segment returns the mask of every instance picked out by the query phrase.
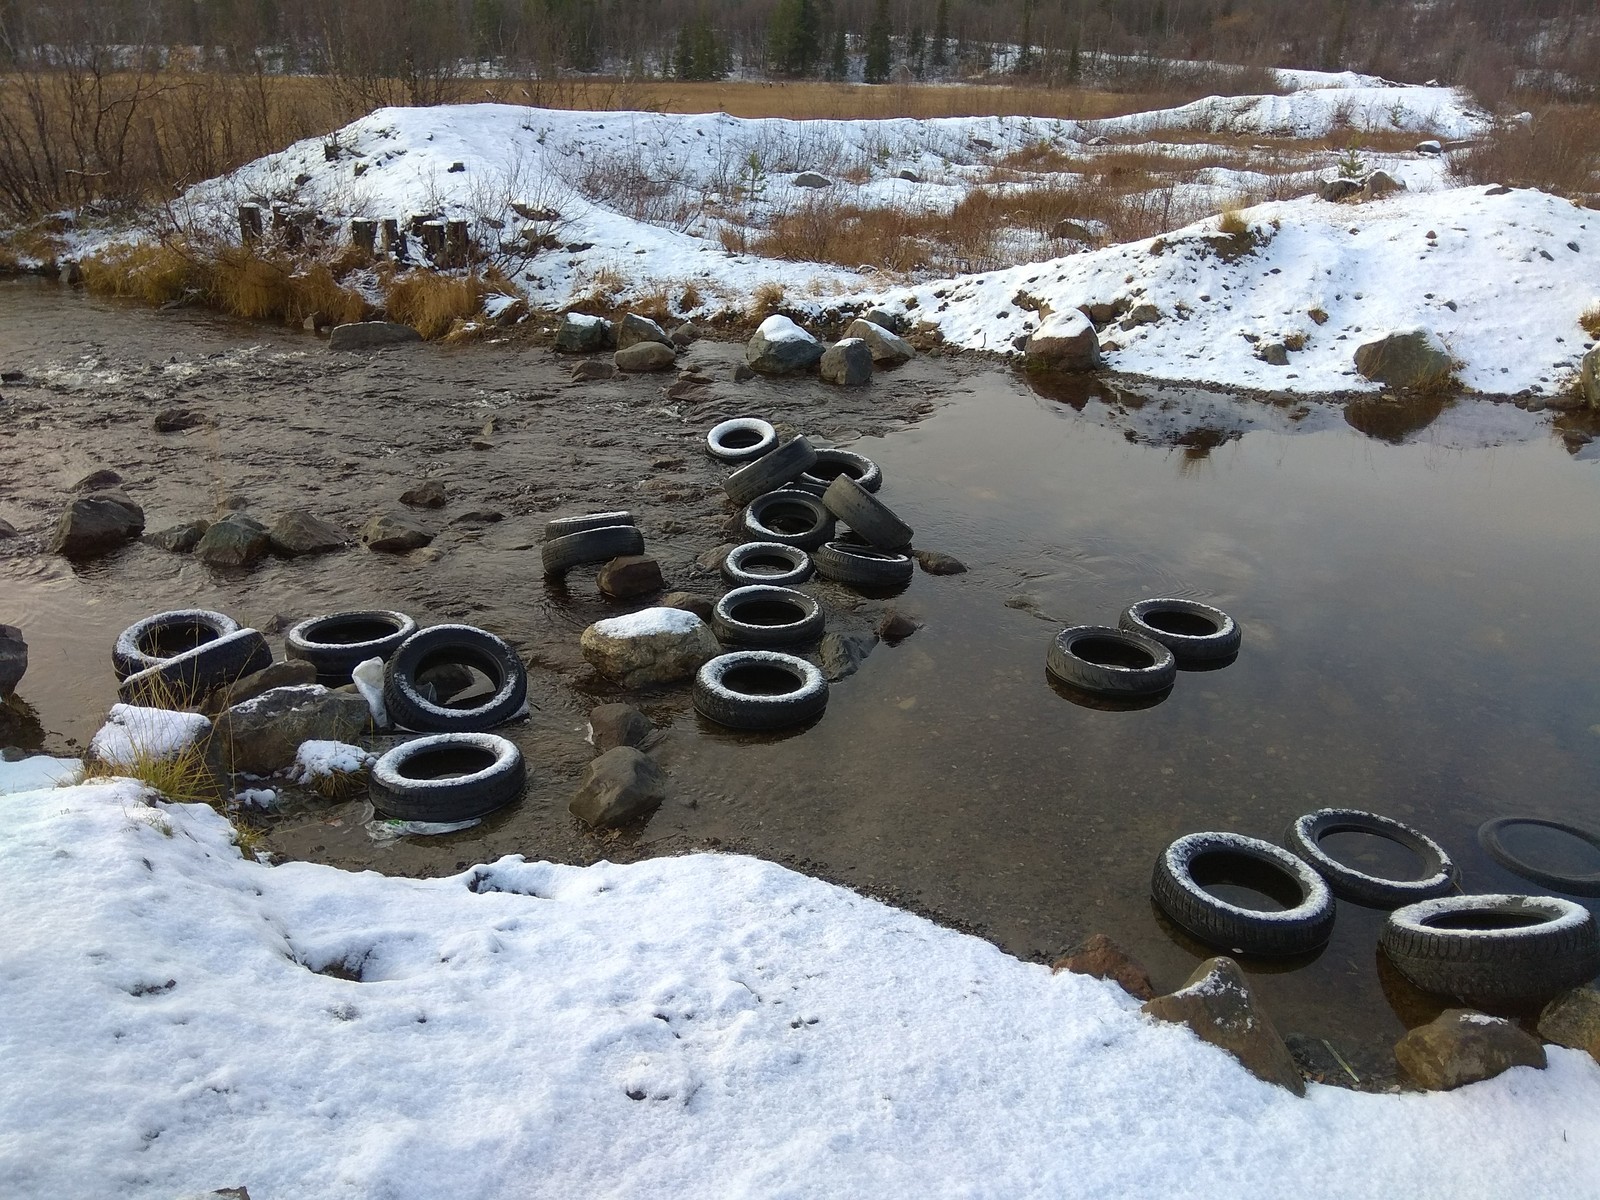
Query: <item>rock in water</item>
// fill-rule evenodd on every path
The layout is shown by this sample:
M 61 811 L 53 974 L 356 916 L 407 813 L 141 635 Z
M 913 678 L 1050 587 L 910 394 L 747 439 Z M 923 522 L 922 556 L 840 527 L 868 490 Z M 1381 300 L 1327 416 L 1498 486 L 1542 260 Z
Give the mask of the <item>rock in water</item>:
M 1358 347 L 1354 354 L 1354 364 L 1363 377 L 1401 389 L 1431 390 L 1444 386 L 1449 380 L 1454 364 L 1447 350 L 1437 336 L 1427 329 L 1417 327 L 1393 332 Z
M 641 341 L 614 353 L 614 364 L 619 371 L 638 373 L 668 370 L 675 364 L 675 354 L 672 346 L 656 341 Z
M 28 662 L 28 649 L 22 631 L 15 626 L 0 624 L 0 700 L 11 696 L 27 670 Z
M 73 559 L 92 558 L 108 552 L 141 534 L 145 524 L 143 510 L 120 492 L 100 492 L 74 500 L 58 523 L 50 547 L 51 552 Z
M 819 649 L 820 664 L 826 679 L 835 682 L 853 675 L 878 643 L 877 635 L 869 633 L 850 633 L 828 632 L 823 636 Z
M 1257 1077 L 1303 1096 L 1304 1082 L 1290 1052 L 1270 1020 L 1255 1005 L 1254 997 L 1237 963 L 1229 957 L 1217 957 L 1201 963 L 1179 991 L 1147 1001 L 1140 1010 L 1159 1019 L 1187 1025 L 1200 1038 L 1229 1052 Z
M 433 540 L 433 534 L 418 522 L 404 513 L 393 512 L 375 514 L 362 529 L 361 540 L 370 550 L 391 553 L 404 553 L 427 545 Z
M 964 563 L 950 555 L 935 550 L 916 550 L 911 553 L 924 572 L 931 575 L 941 576 L 965 573 L 968 569 Z
M 859 338 L 845 338 L 825 351 L 819 362 L 820 376 L 824 381 L 841 386 L 863 386 L 871 382 L 873 371 L 873 356 L 867 341 Z
M 448 500 L 448 494 L 443 484 L 436 480 L 426 480 L 411 487 L 401 494 L 400 499 L 401 503 L 411 507 L 434 509 L 444 507 Z
M 619 703 L 596 706 L 588 716 L 593 744 L 598 752 L 603 753 L 620 746 L 638 747 L 654 729 L 653 724 L 633 706 Z
M 1075 371 L 1088 371 L 1099 367 L 1102 363 L 1098 339 L 1093 325 L 1087 316 L 1077 309 L 1070 309 L 1048 316 L 1027 340 L 1026 363 L 1033 368 Z
M 579 791 L 568 806 L 572 814 L 595 828 L 612 828 L 648 816 L 658 808 L 666 793 L 665 775 L 657 764 L 645 754 L 630 746 L 618 746 L 602 754 L 589 764 Z
M 629 599 L 656 593 L 664 587 L 664 578 L 658 561 L 652 557 L 641 555 L 629 555 L 612 559 L 601 568 L 598 574 L 598 585 L 602 593 L 611 599 Z
M 365 700 L 358 694 L 329 690 L 319 684 L 274 688 L 224 711 L 216 720 L 212 745 L 225 769 L 266 776 L 293 764 L 300 744 L 308 740 L 350 741 L 369 727 L 371 714 Z
M 1593 409 L 1600 410 L 1600 346 L 1588 351 L 1583 357 L 1580 375 L 1582 393 L 1586 404 Z
M 233 513 L 211 525 L 194 548 L 195 556 L 210 565 L 223 567 L 240 568 L 252 565 L 266 554 L 271 546 L 268 528 L 260 522 L 241 513 Z
M 648 608 L 629 615 L 599 621 L 582 632 L 580 643 L 584 658 L 602 674 L 629 687 L 678 681 L 692 676 L 698 668 L 722 650 L 708 626 L 692 613 L 672 608 Z
M 374 349 L 422 341 L 420 333 L 408 325 L 384 321 L 367 321 L 336 325 L 330 332 L 328 346 L 329 351 L 340 351 Z
M 1494 1077 L 1514 1066 L 1530 1066 L 1542 1069 L 1548 1064 L 1541 1044 L 1510 1021 L 1465 1009 L 1448 1009 L 1432 1022 L 1410 1031 L 1396 1043 L 1394 1052 L 1396 1060 L 1409 1077 L 1427 1090 L 1447 1090 Z
M 807 369 L 819 361 L 824 353 L 823 344 L 785 315 L 774 314 L 763 321 L 747 344 L 745 357 L 748 365 L 757 372 L 770 375 L 783 375 Z
M 94 471 L 78 480 L 70 489 L 76 493 L 92 493 L 115 489 L 124 482 L 122 476 L 116 471 L 106 468 L 102 468 Z
M 145 536 L 145 541 L 159 548 L 176 553 L 187 553 L 193 550 L 210 527 L 210 521 L 200 519 L 160 530 Z
M 576 353 L 591 353 L 606 349 L 613 341 L 612 323 L 601 317 L 577 313 L 570 313 L 565 316 L 557 334 L 554 347 L 558 351 Z
M 901 365 L 915 356 L 915 350 L 908 342 L 890 329 L 875 321 L 858 317 L 844 331 L 844 339 L 859 338 L 867 344 L 875 366 L 892 367 Z
M 1130 995 L 1142 1000 L 1151 1000 L 1155 994 L 1148 970 L 1105 934 L 1095 934 L 1071 954 L 1057 961 L 1052 968 L 1054 972 L 1068 971 L 1114 982 Z
M 343 531 L 302 509 L 294 509 L 280 515 L 269 531 L 270 548 L 282 557 L 295 557 L 327 552 L 343 548 L 350 541 Z
M 656 342 L 672 347 L 672 341 L 658 323 L 647 318 L 630 313 L 625 315 L 616 327 L 616 346 L 619 351 L 644 342 Z

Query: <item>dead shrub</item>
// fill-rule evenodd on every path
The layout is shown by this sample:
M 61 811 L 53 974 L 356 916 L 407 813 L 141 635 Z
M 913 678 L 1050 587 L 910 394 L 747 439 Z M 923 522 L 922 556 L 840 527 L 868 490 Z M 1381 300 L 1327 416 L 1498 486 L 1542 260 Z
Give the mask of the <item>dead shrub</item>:
M 1219 218 L 1218 225 L 1219 232 L 1231 236 L 1236 236 L 1248 234 L 1250 227 L 1237 208 L 1224 209 Z
M 426 339 L 435 339 L 447 334 L 458 320 L 470 318 L 479 313 L 488 290 L 484 278 L 476 274 L 460 275 L 443 275 L 421 269 L 394 276 L 387 286 L 385 304 L 390 319 L 411 326 Z
M 1471 183 L 1539 188 L 1592 207 L 1600 207 L 1600 177 L 1595 168 L 1600 159 L 1600 105 L 1547 105 L 1535 111 L 1531 123 L 1498 127 L 1486 140 L 1451 156 L 1450 171 Z
M 695 283 L 691 281 L 684 285 L 678 300 L 678 311 L 683 312 L 692 311 L 700 307 L 703 302 L 703 296 Z
M 1596 302 L 1588 307 L 1579 317 L 1579 324 L 1591 338 L 1600 339 L 1600 302 Z
M 98 254 L 87 257 L 81 263 L 84 286 L 96 294 L 137 300 L 152 307 L 196 296 L 204 296 L 209 290 L 209 277 L 200 260 L 175 244 L 164 243 L 114 244 Z
M 751 313 L 758 320 L 775 313 L 785 300 L 785 290 L 781 284 L 769 281 L 758 286 L 752 295 L 751 302 Z

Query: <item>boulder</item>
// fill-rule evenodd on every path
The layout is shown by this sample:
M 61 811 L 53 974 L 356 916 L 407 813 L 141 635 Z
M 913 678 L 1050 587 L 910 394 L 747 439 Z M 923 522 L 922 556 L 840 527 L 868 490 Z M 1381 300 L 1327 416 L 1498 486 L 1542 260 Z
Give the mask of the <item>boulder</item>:
M 736 365 L 732 374 L 732 380 L 736 383 L 741 383 L 746 382 L 755 377 L 756 372 L 752 369 L 748 363 L 741 362 Z
M 1341 177 L 1322 181 L 1318 185 L 1317 193 L 1323 201 L 1338 202 L 1346 199 L 1361 191 L 1362 184 L 1354 179 Z
M 433 534 L 408 514 L 396 512 L 374 514 L 363 528 L 360 538 L 369 550 L 392 553 L 404 553 L 428 545 L 433 539 Z
M 1600 992 L 1591 987 L 1579 987 L 1566 992 L 1552 1000 L 1541 1012 L 1537 1027 L 1540 1037 L 1561 1046 L 1586 1051 L 1600 1063 Z
M 1230 1052 L 1248 1071 L 1265 1081 L 1285 1088 L 1298 1095 L 1304 1095 L 1304 1082 L 1288 1048 L 1268 1017 L 1256 1007 L 1251 989 L 1236 962 L 1229 957 L 1217 957 L 1201 963 L 1179 991 L 1144 1002 L 1140 1011 L 1161 1020 L 1187 1025 L 1202 1040 Z
M 120 492 L 98 492 L 73 501 L 57 524 L 49 549 L 70 559 L 84 559 L 99 556 L 139 536 L 145 525 L 143 510 Z
M 1076 308 L 1050 314 L 1029 337 L 1026 350 L 1026 361 L 1031 368 L 1075 371 L 1093 370 L 1102 364 L 1097 334 L 1089 318 Z
M 620 746 L 639 747 L 654 729 L 653 724 L 633 706 L 620 703 L 599 705 L 590 711 L 589 720 L 591 740 L 597 751 L 603 753 Z
M 343 548 L 350 540 L 342 530 L 302 509 L 294 509 L 280 515 L 268 531 L 270 549 L 282 557 L 296 557 L 327 552 Z
M 308 661 L 299 659 L 288 659 L 243 677 L 232 683 L 211 691 L 200 707 L 200 712 L 214 716 L 276 688 L 305 686 L 316 683 L 316 667 Z
M 624 600 L 653 594 L 662 590 L 665 582 L 658 559 L 644 555 L 626 555 L 610 560 L 598 571 L 598 586 L 603 595 L 611 599 Z
M 1380 198 L 1407 189 L 1405 183 L 1382 170 L 1374 170 L 1363 182 L 1361 188 L 1361 197 L 1362 201 Z
M 672 348 L 674 343 L 665 331 L 656 321 L 630 313 L 625 315 L 617 325 L 615 331 L 617 349 L 622 350 L 644 342 L 657 342 Z
M 329 351 L 344 351 L 382 348 L 421 341 L 422 337 L 418 331 L 407 325 L 395 322 L 381 321 L 362 321 L 334 326 L 329 335 L 328 346 Z
M 1421 327 L 1393 332 L 1358 347 L 1354 354 L 1354 364 L 1362 377 L 1400 389 L 1436 390 L 1448 382 L 1454 367 L 1450 354 L 1435 334 Z
M 182 432 L 208 423 L 207 417 L 198 411 L 183 407 L 171 407 L 159 411 L 154 417 L 152 423 L 154 430 L 159 433 L 169 433 Z
M 439 480 L 425 480 L 414 485 L 401 494 L 399 502 L 411 507 L 435 509 L 444 507 L 448 500 L 448 492 Z
M 854 387 L 863 386 L 871 382 L 873 371 L 873 356 L 867 341 L 859 338 L 845 338 L 826 350 L 819 361 L 819 373 L 823 381 L 840 386 Z
M 628 687 L 674 682 L 692 676 L 702 664 L 722 651 L 718 641 L 704 622 L 692 613 L 677 608 L 651 607 L 635 613 L 596 622 L 584 631 L 579 642 L 584 658 L 602 674 Z
M 1054 963 L 1053 972 L 1068 971 L 1114 982 L 1130 995 L 1142 1000 L 1151 1000 L 1155 994 L 1148 970 L 1105 934 L 1094 934 L 1081 947 Z
M 685 348 L 697 341 L 701 336 L 701 331 L 692 322 L 686 322 L 676 327 L 670 334 L 670 339 L 673 345 L 680 348 Z
M 1600 410 L 1600 345 L 1586 352 L 1582 360 L 1580 375 L 1581 392 L 1585 403 L 1591 408 Z
M 900 333 L 902 329 L 902 322 L 896 315 L 882 308 L 875 308 L 866 311 L 859 319 L 867 321 L 893 333 Z
M 1416 153 L 1432 155 L 1438 155 L 1443 153 L 1443 146 L 1440 141 L 1433 139 L 1426 139 L 1416 144 L 1414 148 Z
M 968 569 L 964 563 L 950 555 L 932 550 L 915 550 L 911 554 L 925 573 L 937 576 L 944 576 L 965 573 Z
M 820 665 L 826 679 L 834 683 L 853 675 L 878 643 L 877 635 L 870 633 L 843 633 L 830 631 L 823 636 L 819 648 Z
M 865 342 L 871 353 L 872 362 L 877 366 L 890 367 L 902 365 L 915 356 L 915 350 L 908 342 L 890 329 L 870 319 L 856 318 L 844 331 L 845 339 L 858 339 Z
M 1287 366 L 1289 362 L 1287 346 L 1281 341 L 1273 340 L 1264 340 L 1257 343 L 1255 350 L 1255 357 L 1269 365 L 1280 366 Z
M 88 493 L 104 491 L 118 488 L 123 482 L 122 476 L 116 471 L 106 468 L 100 468 L 79 479 L 70 489 L 76 493 Z
M 21 630 L 14 626 L 0 623 L 0 700 L 10 697 L 27 670 L 28 662 L 28 648 Z
M 710 597 L 684 591 L 673 591 L 662 596 L 659 603 L 661 607 L 680 609 L 692 613 L 704 621 L 710 623 L 715 601 Z
M 592 353 L 609 348 L 613 342 L 613 330 L 611 322 L 602 317 L 578 313 L 568 313 L 558 330 L 554 346 L 557 351 L 573 353 Z
M 620 371 L 638 373 L 669 370 L 675 363 L 675 352 L 671 346 L 657 341 L 642 341 L 616 352 L 613 359 L 616 367 Z
M 648 756 L 632 746 L 622 745 L 606 751 L 589 764 L 578 792 L 569 804 L 569 812 L 591 826 L 600 829 L 613 828 L 648 816 L 658 808 L 666 793 L 666 778 L 660 767 Z
M 817 189 L 828 188 L 833 185 L 832 180 L 818 172 L 806 171 L 796 175 L 792 182 L 797 187 Z
M 1130 330 L 1137 327 L 1158 322 L 1162 316 L 1160 309 L 1155 305 L 1148 302 L 1142 302 L 1133 306 L 1118 323 L 1120 328 L 1124 330 Z
M 575 382 L 599 381 L 613 379 L 617 374 L 617 368 L 614 363 L 590 359 L 575 364 L 571 373 L 571 379 Z
M 1393 1054 L 1404 1072 L 1426 1090 L 1448 1090 L 1497 1076 L 1514 1066 L 1530 1066 L 1542 1069 L 1548 1064 L 1542 1044 L 1511 1021 L 1466 1009 L 1448 1009 L 1432 1022 L 1411 1030 L 1398 1041 Z
M 267 554 L 271 544 L 269 531 L 263 523 L 241 513 L 232 513 L 211 525 L 195 546 L 193 551 L 196 557 L 212 566 L 240 568 L 252 565 Z
M 774 314 L 763 321 L 747 344 L 745 355 L 747 365 L 755 371 L 766 375 L 783 375 L 807 369 L 819 361 L 824 353 L 823 344 L 785 315 Z
M 912 635 L 921 627 L 921 623 L 895 608 L 891 607 L 884 611 L 877 624 L 875 631 L 878 637 L 888 644 L 892 645 Z
M 916 172 L 908 168 L 899 170 L 896 174 L 896 178 L 909 182 L 916 183 L 921 183 L 921 177 Z
M 307 740 L 351 741 L 368 729 L 371 717 L 367 702 L 357 693 L 335 692 L 316 684 L 273 688 L 223 711 L 216 719 L 212 745 L 222 769 L 265 776 L 287 768 L 294 763 L 299 746 Z
M 171 552 L 180 553 L 187 553 L 193 550 L 210 527 L 210 522 L 203 519 L 193 521 L 174 526 L 146 535 L 143 540 L 150 544 Z

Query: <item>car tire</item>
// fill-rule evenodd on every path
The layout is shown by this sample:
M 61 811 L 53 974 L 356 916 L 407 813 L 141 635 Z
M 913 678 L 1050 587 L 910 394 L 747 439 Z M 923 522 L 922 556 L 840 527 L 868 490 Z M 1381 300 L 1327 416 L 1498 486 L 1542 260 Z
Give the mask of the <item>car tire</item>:
M 842 475 L 853 479 L 868 492 L 877 493 L 881 487 L 883 480 L 881 469 L 870 459 L 851 451 L 832 448 L 816 450 L 817 462 L 795 481 L 794 486 L 820 496 L 824 494 L 834 479 Z
M 1503 867 L 1529 880 L 1571 895 L 1600 896 L 1600 871 L 1581 874 L 1564 873 L 1528 862 L 1506 846 L 1502 836 L 1505 830 L 1518 826 L 1533 826 L 1552 829 L 1579 839 L 1600 852 L 1600 832 L 1563 822 L 1535 818 L 1503 817 L 1485 822 L 1478 830 L 1478 840 L 1483 849 Z
M 742 506 L 747 505 L 761 495 L 783 488 L 812 466 L 816 460 L 816 452 L 805 436 L 797 436 L 735 470 L 724 482 L 725 491 L 734 502 Z
M 635 515 L 627 511 L 616 511 L 553 519 L 545 523 L 540 542 L 548 542 L 575 534 L 598 528 L 622 526 L 636 526 Z
M 854 542 L 848 543 L 835 539 L 818 548 L 812 556 L 818 573 L 829 580 L 857 588 L 886 589 L 903 587 L 911 581 L 914 573 L 914 562 L 906 555 L 879 550 L 864 543 Z
M 1167 647 L 1175 655 L 1178 665 L 1222 663 L 1238 655 L 1242 638 L 1240 627 L 1228 614 L 1212 606 L 1181 598 L 1152 598 L 1139 601 L 1125 609 L 1119 621 L 1121 628 L 1140 635 Z
M 521 711 L 527 696 L 527 670 L 512 648 L 501 637 L 469 625 L 448 624 L 429 627 L 410 636 L 386 663 L 383 698 L 389 716 L 396 725 L 419 732 L 482 732 L 506 723 Z M 463 708 L 430 701 L 416 680 L 430 669 L 448 663 L 460 664 L 481 671 L 495 689 L 489 697 Z
M 1373 908 L 1390 909 L 1447 894 L 1456 886 L 1457 868 L 1440 845 L 1420 831 L 1386 816 L 1353 809 L 1324 809 L 1302 816 L 1290 824 L 1284 836 L 1284 845 L 1319 872 L 1338 898 Z M 1358 832 L 1392 841 L 1415 853 L 1423 862 L 1423 875 L 1415 879 L 1390 879 L 1365 873 L 1332 857 L 1318 845 L 1322 837 L 1345 832 Z
M 765 420 L 747 417 L 727 420 L 713 427 L 706 436 L 707 453 L 717 460 L 729 463 L 745 463 L 759 458 L 773 450 L 779 442 L 773 426 Z
M 384 610 L 352 610 L 312 618 L 298 623 L 289 630 L 285 638 L 286 658 L 308 661 L 316 668 L 318 682 L 335 686 L 351 682 L 353 668 L 374 657 L 387 661 L 403 642 L 417 630 L 416 622 L 406 614 Z
M 797 656 L 766 650 L 744 650 L 712 658 L 698 670 L 693 690 L 693 707 L 710 721 L 729 728 L 745 730 L 772 730 L 805 722 L 826 710 L 829 686 L 818 668 Z
M 144 618 L 125 629 L 117 638 L 112 651 L 113 668 L 119 681 L 164 662 L 187 651 L 238 631 L 238 623 L 224 614 L 208 610 L 186 609 L 163 612 Z
M 385 817 L 409 821 L 448 823 L 475 819 L 521 799 L 526 783 L 525 760 L 519 748 L 506 738 L 484 733 L 446 733 L 421 736 L 389 750 L 375 761 L 369 776 L 369 794 L 374 808 Z
M 261 634 L 253 629 L 243 628 L 167 659 L 151 667 L 128 676 L 119 686 L 119 699 L 126 703 L 159 708 L 187 708 L 214 690 L 272 666 L 273 660 L 270 648 Z
M 751 540 L 789 545 L 805 550 L 814 550 L 833 537 L 834 519 L 816 496 L 797 489 L 782 489 L 759 496 L 747 506 L 742 522 L 743 531 Z
M 614 558 L 642 554 L 644 550 L 643 537 L 635 526 L 628 524 L 591 528 L 557 537 L 541 544 L 541 561 L 546 577 L 559 578 L 572 568 L 587 563 L 607 562 Z
M 821 638 L 825 627 L 825 618 L 821 607 L 815 599 L 791 588 L 761 584 L 735 588 L 718 599 L 713 609 L 711 627 L 717 638 L 725 644 L 763 648 L 813 642 Z
M 1331 934 L 1335 913 L 1333 895 L 1320 875 L 1293 854 L 1268 842 L 1232 833 L 1202 832 L 1179 837 L 1157 859 L 1152 878 L 1152 895 L 1159 907 L 1176 924 L 1201 942 L 1236 953 L 1268 957 L 1285 957 L 1312 952 L 1325 945 Z M 1262 911 L 1231 904 L 1206 891 L 1204 884 L 1242 879 L 1287 906 L 1281 911 Z
M 813 575 L 815 568 L 810 554 L 802 548 L 772 541 L 754 541 L 740 544 L 728 553 L 721 566 L 722 577 L 730 587 L 740 587 L 753 585 L 792 586 L 807 581 Z M 773 570 L 755 570 L 759 566 L 772 566 Z
M 823 503 L 834 516 L 848 525 L 852 531 L 876 547 L 893 552 L 901 552 L 911 545 L 914 531 L 875 496 L 847 475 L 840 475 L 832 480 L 822 496 Z
M 1065 628 L 1053 640 L 1047 653 L 1046 667 L 1052 676 L 1084 691 L 1117 698 L 1153 696 L 1170 689 L 1176 677 L 1176 661 L 1172 652 L 1160 644 L 1137 634 L 1107 626 L 1082 625 Z

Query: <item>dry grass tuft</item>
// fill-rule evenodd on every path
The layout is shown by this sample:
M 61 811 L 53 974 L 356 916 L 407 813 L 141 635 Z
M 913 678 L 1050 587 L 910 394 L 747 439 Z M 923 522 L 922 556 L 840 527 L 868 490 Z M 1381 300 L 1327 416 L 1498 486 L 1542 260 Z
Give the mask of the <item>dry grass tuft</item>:
M 388 283 L 385 299 L 389 319 L 412 326 L 426 339 L 435 339 L 449 333 L 455 323 L 473 317 L 481 311 L 484 298 L 489 289 L 484 278 L 476 274 L 462 276 L 442 275 L 426 270 L 412 270 L 396 276 Z
M 1578 319 L 1578 323 L 1590 337 L 1600 339 L 1600 302 L 1596 302 L 1585 309 Z
M 176 245 L 156 243 L 135 245 L 123 244 L 110 246 L 103 253 L 84 259 L 81 265 L 85 287 L 95 294 L 134 299 L 153 307 L 206 293 L 209 281 L 201 263 Z
M 767 282 L 758 286 L 752 296 L 750 310 L 753 318 L 759 320 L 776 312 L 784 301 L 785 293 L 783 285 L 773 282 Z
M 1231 236 L 1248 234 L 1250 227 L 1248 223 L 1242 216 L 1239 210 L 1235 208 L 1228 208 L 1220 215 L 1218 226 L 1219 232 Z
M 703 302 L 703 296 L 695 283 L 691 281 L 684 285 L 679 297 L 677 305 L 679 312 L 690 312 L 700 307 Z

